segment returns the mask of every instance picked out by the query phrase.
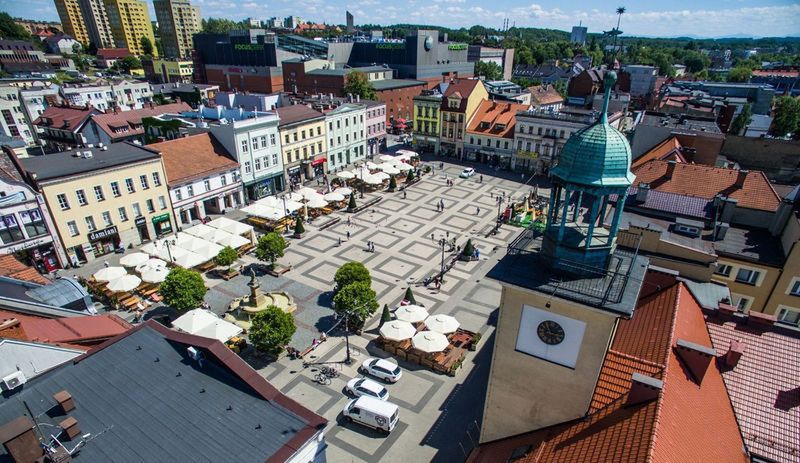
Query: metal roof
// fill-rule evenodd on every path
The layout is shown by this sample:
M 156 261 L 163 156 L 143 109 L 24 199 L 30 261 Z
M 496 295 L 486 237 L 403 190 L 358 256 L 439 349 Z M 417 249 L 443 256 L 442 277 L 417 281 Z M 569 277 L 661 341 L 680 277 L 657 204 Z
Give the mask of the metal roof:
M 601 187 L 629 187 L 636 178 L 630 171 L 632 155 L 630 145 L 624 135 L 603 119 L 575 133 L 567 142 L 562 149 L 558 165 L 551 170 L 551 174 L 566 182 L 583 185 Z
M 78 174 L 108 169 L 119 166 L 147 160 L 158 161 L 160 157 L 158 153 L 131 143 L 124 142 L 108 145 L 105 151 L 98 148 L 84 148 L 41 156 L 34 156 L 19 160 L 26 171 L 36 174 L 38 181 L 67 177 L 72 177 Z M 82 156 L 86 152 L 92 152 L 91 157 L 76 157 L 78 150 Z

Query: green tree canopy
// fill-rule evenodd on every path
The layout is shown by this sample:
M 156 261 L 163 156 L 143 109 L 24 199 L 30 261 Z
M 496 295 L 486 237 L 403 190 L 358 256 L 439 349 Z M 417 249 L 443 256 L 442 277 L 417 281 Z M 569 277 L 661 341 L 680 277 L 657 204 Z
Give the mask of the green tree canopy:
M 411 287 L 409 286 L 406 291 L 404 296 L 404 300 L 406 300 L 415 305 L 417 304 Z
M 250 27 L 242 22 L 237 22 L 224 18 L 208 18 L 206 19 L 202 19 L 201 24 L 201 29 L 203 33 L 216 34 L 226 34 L 232 30 L 247 29 Z
M 0 12 L 0 38 L 12 40 L 29 40 L 31 37 L 30 33 L 23 27 L 15 23 L 12 17 L 7 12 Z
M 348 322 L 348 327 L 352 330 L 357 330 L 363 327 L 366 320 L 376 312 L 379 306 L 375 291 L 370 288 L 369 283 L 358 281 L 344 287 L 337 292 L 333 299 L 334 307 L 335 312 L 340 316 L 345 316 L 349 313 Z
M 151 56 L 153 53 L 153 45 L 151 41 L 148 37 L 144 36 L 142 36 L 140 40 L 140 42 L 143 52 L 144 55 Z
M 334 277 L 334 280 L 339 290 L 350 284 L 358 282 L 362 282 L 370 286 L 371 284 L 371 277 L 368 269 L 360 262 L 349 262 L 342 265 L 337 271 Z
M 118 60 L 114 62 L 114 67 L 124 73 L 129 73 L 131 69 L 142 69 L 142 64 L 140 60 L 136 56 L 130 55 Z
M 686 67 L 688 72 L 692 73 L 696 73 L 701 71 L 707 68 L 710 64 L 710 59 L 706 56 L 701 53 L 697 52 L 688 52 L 683 59 L 683 63 Z
M 497 64 L 493 62 L 476 61 L 475 65 L 474 74 L 477 76 L 483 76 L 485 79 L 490 81 L 502 79 L 503 75 L 503 71 L 501 67 Z
M 275 261 L 279 258 L 284 256 L 285 249 L 287 245 L 285 239 L 279 234 L 275 232 L 271 232 L 264 235 L 259 239 L 255 252 L 256 258 L 265 262 L 269 262 L 271 266 L 274 266 Z
M 752 120 L 752 116 L 751 105 L 748 103 L 743 106 L 743 107 L 740 113 L 734 119 L 729 129 L 729 133 L 736 135 L 741 135 L 746 126 L 749 125 Z
M 345 84 L 343 88 L 344 95 L 351 94 L 354 96 L 358 95 L 361 99 L 370 100 L 376 100 L 377 98 L 374 87 L 370 83 L 366 74 L 358 71 L 350 71 L 347 75 Z
M 727 79 L 728 82 L 749 82 L 752 72 L 751 68 L 745 67 L 734 67 L 728 72 Z
M 218 254 L 215 258 L 215 263 L 218 265 L 228 267 L 232 265 L 238 258 L 238 254 L 236 250 L 229 246 L 227 246 L 220 250 Z
M 277 356 L 291 340 L 296 328 L 292 314 L 285 312 L 277 306 L 271 305 L 264 310 L 255 314 L 251 318 L 252 323 L 248 333 L 248 337 L 250 341 L 257 349 Z
M 180 311 L 184 311 L 197 308 L 202 302 L 207 289 L 200 273 L 179 267 L 176 267 L 171 269 L 159 288 L 159 292 L 163 297 L 166 304 Z
M 775 99 L 774 112 L 774 117 L 770 131 L 771 134 L 781 137 L 790 136 L 793 134 L 797 135 L 800 128 L 800 100 L 789 96 L 783 96 Z
M 298 217 L 296 221 L 295 222 L 295 226 L 294 231 L 295 235 L 299 236 L 306 232 L 303 223 L 302 218 Z

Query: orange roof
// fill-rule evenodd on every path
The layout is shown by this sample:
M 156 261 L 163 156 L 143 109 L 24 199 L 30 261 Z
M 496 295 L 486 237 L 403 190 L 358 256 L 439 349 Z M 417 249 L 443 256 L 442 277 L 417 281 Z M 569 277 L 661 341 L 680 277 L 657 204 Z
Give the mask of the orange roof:
M 499 102 L 483 100 L 475 112 L 467 128 L 467 132 L 475 134 L 506 138 L 513 138 L 517 112 L 527 110 L 530 106 L 522 104 L 505 102 Z
M 674 160 L 685 164 L 686 160 L 681 153 L 682 146 L 676 137 L 673 136 L 665 140 L 632 162 L 631 169 L 633 169 L 640 166 L 646 162 L 654 159 L 667 161 Z
M 636 175 L 635 186 L 641 183 L 648 183 L 651 189 L 660 191 L 704 198 L 711 200 L 717 195 L 721 194 L 737 200 L 738 207 L 769 211 L 775 211 L 782 200 L 775 191 L 764 173 L 760 171 L 751 171 L 747 173 L 742 187 L 737 187 L 736 182 L 740 171 L 736 170 L 702 165 L 681 163 L 677 163 L 671 178 L 667 178 L 668 161 L 650 160 L 636 167 L 632 167 L 632 172 Z
M 0 332 L 0 336 L 30 341 L 53 343 L 88 344 L 94 344 L 111 338 L 129 330 L 132 326 L 121 318 L 112 314 L 58 318 L 46 318 L 31 316 L 9 311 L 0 311 L 0 323 L 12 319 L 18 320 L 19 324 Z
M 699 386 L 689 375 L 673 349 L 679 339 L 710 347 L 711 341 L 705 326 L 700 306 L 682 282 L 675 284 L 640 299 L 632 319 L 620 320 L 612 345 L 605 357 L 588 412 L 585 418 L 484 444 L 470 455 L 469 462 L 507 461 L 512 453 L 523 449 L 525 453 L 516 463 L 595 462 L 635 463 L 646 462 L 703 461 L 747 462 L 744 446 L 720 372 L 713 361 Z M 633 372 L 664 381 L 658 399 L 627 406 Z
M 207 176 L 215 173 L 224 172 L 238 167 L 238 163 L 229 157 L 224 147 L 214 139 L 212 135 L 208 133 L 201 134 L 149 145 L 146 147 L 161 152 L 164 164 L 168 183 L 170 186 Z
M 46 285 L 50 283 L 50 281 L 40 274 L 32 267 L 26 265 L 18 261 L 13 255 L 8 254 L 0 255 L 0 276 L 3 276 L 25 281 Z

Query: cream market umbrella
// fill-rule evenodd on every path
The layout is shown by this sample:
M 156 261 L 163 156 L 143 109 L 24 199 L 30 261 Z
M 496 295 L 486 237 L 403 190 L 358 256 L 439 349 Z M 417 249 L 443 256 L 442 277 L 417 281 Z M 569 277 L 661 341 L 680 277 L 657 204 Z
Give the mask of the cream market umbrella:
M 180 256 L 175 258 L 175 264 L 184 268 L 191 268 L 202 264 L 209 260 L 204 258 L 196 253 L 188 251 Z
M 135 269 L 137 272 L 141 273 L 147 270 L 162 268 L 166 268 L 167 264 L 164 260 L 159 259 L 155 258 L 151 258 L 146 262 L 137 266 Z
M 416 334 L 412 337 L 412 344 L 415 349 L 428 353 L 440 352 L 446 349 L 449 344 L 447 337 L 443 334 L 431 331 L 423 331 Z
M 105 281 L 107 282 L 124 276 L 128 272 L 122 267 L 113 266 L 109 267 L 106 267 L 94 273 L 93 276 L 97 281 Z
M 215 243 L 207 242 L 206 241 L 206 245 L 203 247 L 195 249 L 194 252 L 201 256 L 205 260 L 202 262 L 206 262 L 216 257 L 223 248 L 223 247 Z
M 171 245 L 168 249 L 165 242 L 158 242 L 158 246 L 155 242 L 153 243 L 149 243 L 141 248 L 142 251 L 165 261 L 174 260 L 183 255 L 189 252 L 189 251 L 175 245 Z
M 164 281 L 166 277 L 169 273 L 169 269 L 165 267 L 146 267 L 140 274 L 142 281 L 149 283 L 160 283 Z
M 400 173 L 400 170 L 394 166 L 392 165 L 388 165 L 385 164 L 381 165 L 381 170 L 382 170 L 384 174 L 392 175 L 396 175 Z
M 250 240 L 239 235 L 228 233 L 227 232 L 222 235 L 215 235 L 215 242 L 222 246 L 229 246 L 235 249 L 247 245 L 250 241 Z
M 262 204 L 268 207 L 274 207 L 272 208 L 278 207 L 282 204 L 282 200 L 280 200 L 274 196 L 269 196 L 264 198 L 260 199 L 255 202 L 257 204 Z
M 411 165 L 404 163 L 400 162 L 394 165 L 394 167 L 400 171 L 409 171 L 415 169 Z
M 307 200 L 319 194 L 317 191 L 311 188 L 307 187 L 302 187 L 297 193 L 301 195 L 303 199 Z
M 370 161 L 369 161 L 365 163 L 366 167 L 366 168 L 372 170 L 377 168 L 378 166 L 378 165 Z
M 407 306 L 402 306 L 395 311 L 395 315 L 397 319 L 413 323 L 418 322 L 425 320 L 429 315 L 427 311 L 424 307 L 417 305 L 405 305 Z
M 334 190 L 334 193 L 340 193 L 345 196 L 348 196 L 352 194 L 352 189 L 347 187 L 339 187 Z
M 314 209 L 323 208 L 328 206 L 328 201 L 326 201 L 322 195 L 316 195 L 308 200 L 307 206 Z
M 352 179 L 355 177 L 355 173 L 348 171 L 343 171 L 336 174 L 338 178 L 345 179 L 345 180 Z
M 231 323 L 221 319 L 212 312 L 204 309 L 195 309 L 190 311 L 173 321 L 172 326 L 178 330 L 199 336 L 216 339 L 222 342 L 226 342 L 232 337 L 242 333 L 243 329 Z
M 291 201 L 298 202 L 302 201 L 304 199 L 303 195 L 297 192 L 292 192 L 287 195 L 287 201 Z
M 253 231 L 254 227 L 250 225 L 224 217 L 220 217 L 208 223 L 209 226 L 229 232 L 236 235 L 243 235 L 247 233 L 251 233 Z
M 328 193 L 323 196 L 324 200 L 328 202 L 332 202 L 343 201 L 345 197 L 343 193 L 337 192 L 330 192 L 332 193 Z
M 370 176 L 364 176 L 363 179 L 364 182 L 371 185 L 379 185 L 384 181 L 376 176 L 368 175 Z
M 218 229 L 202 223 L 183 230 L 184 232 L 193 236 L 203 239 L 208 239 L 208 237 L 213 235 Z
M 208 246 L 209 242 L 203 239 L 184 233 L 178 233 L 176 240 L 176 245 L 180 247 L 189 251 L 195 251 L 204 248 Z
M 391 162 L 395 161 L 395 157 L 391 155 L 387 154 L 382 154 L 384 155 L 379 156 L 379 159 L 384 162 Z
M 446 334 L 454 332 L 457 330 L 460 324 L 454 317 L 442 314 L 438 314 L 427 317 L 424 322 L 427 329 L 439 333 Z
M 412 338 L 416 332 L 415 328 L 411 323 L 400 320 L 393 320 L 384 324 L 379 331 L 381 336 L 386 339 L 396 341 L 400 341 Z
M 112 280 L 107 284 L 107 289 L 108 289 L 114 292 L 129 292 L 138 287 L 141 282 L 140 278 L 134 275 L 127 275 L 127 274 Z
M 120 264 L 126 267 L 136 267 L 146 262 L 150 259 L 149 255 L 143 252 L 136 252 L 123 256 L 120 260 Z
M 377 172 L 371 176 L 371 178 L 376 179 L 377 179 L 382 182 L 382 181 L 387 180 L 391 177 L 390 176 L 389 174 L 385 172 Z

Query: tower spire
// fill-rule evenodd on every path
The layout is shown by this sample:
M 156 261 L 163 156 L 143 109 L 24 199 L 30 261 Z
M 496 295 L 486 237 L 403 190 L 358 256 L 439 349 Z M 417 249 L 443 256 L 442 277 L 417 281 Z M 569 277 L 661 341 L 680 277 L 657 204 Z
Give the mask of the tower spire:
M 602 124 L 608 124 L 608 111 L 611 93 L 611 90 L 617 81 L 617 75 L 615 71 L 606 71 L 604 78 L 604 95 L 602 107 L 602 112 L 600 122 Z

